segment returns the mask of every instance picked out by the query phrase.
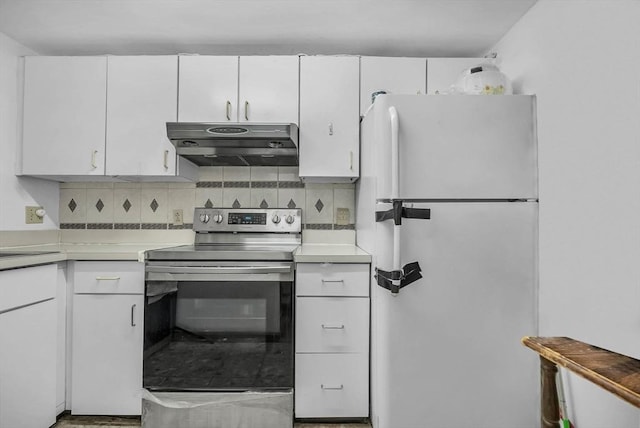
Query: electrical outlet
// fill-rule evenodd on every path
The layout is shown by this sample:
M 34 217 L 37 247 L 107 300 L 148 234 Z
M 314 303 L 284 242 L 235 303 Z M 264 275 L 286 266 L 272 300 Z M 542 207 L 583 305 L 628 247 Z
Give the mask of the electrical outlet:
M 44 211 L 42 207 L 38 206 L 25 206 L 25 224 L 39 224 L 43 223 Z
M 174 209 L 173 212 L 173 222 L 172 220 L 173 225 L 182 225 L 184 224 L 183 219 L 183 210 L 181 209 Z
M 347 208 L 337 208 L 336 211 L 336 224 L 339 225 L 348 225 L 350 220 L 350 210 Z

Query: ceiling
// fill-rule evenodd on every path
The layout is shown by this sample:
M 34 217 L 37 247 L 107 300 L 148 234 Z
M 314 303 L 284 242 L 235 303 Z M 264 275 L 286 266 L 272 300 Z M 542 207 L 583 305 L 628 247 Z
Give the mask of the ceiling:
M 215 54 L 350 54 L 396 56 L 482 56 L 530 9 L 537 0 L 0 0 L 0 32 L 41 54 L 53 55 L 124 54 L 165 54 L 188 53 Z

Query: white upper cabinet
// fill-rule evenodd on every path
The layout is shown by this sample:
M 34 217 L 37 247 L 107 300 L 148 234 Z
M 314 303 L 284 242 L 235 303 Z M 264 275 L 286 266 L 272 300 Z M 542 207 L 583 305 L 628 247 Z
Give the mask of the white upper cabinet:
M 179 86 L 178 109 L 178 122 L 237 122 L 238 74 L 238 56 L 179 56 Z
M 372 93 L 379 91 L 384 91 L 390 94 L 426 94 L 427 67 L 425 58 L 385 57 L 361 57 L 360 106 L 361 115 L 364 115 L 369 107 L 372 103 Z
M 22 175 L 105 175 L 105 126 L 107 57 L 25 57 L 25 68 Z
M 299 61 L 297 56 L 180 56 L 178 120 L 182 122 L 245 122 L 298 123 L 298 85 Z
M 166 122 L 173 122 L 177 120 L 177 112 L 178 56 L 112 56 L 108 58 L 107 91 L 107 129 L 106 138 L 109 155 L 106 170 L 107 175 L 142 176 L 175 176 L 177 159 L 174 148 L 167 137 Z
M 435 94 L 448 92 L 453 84 L 457 81 L 460 75 L 464 70 L 473 66 L 492 61 L 485 58 L 427 58 L 427 94 Z
M 359 98 L 360 58 L 353 56 L 302 56 L 300 60 L 300 124 L 299 147 L 299 175 L 304 181 L 347 182 L 355 181 L 359 175 Z
M 239 60 L 239 85 L 238 122 L 246 122 L 298 123 L 299 56 L 241 56 Z

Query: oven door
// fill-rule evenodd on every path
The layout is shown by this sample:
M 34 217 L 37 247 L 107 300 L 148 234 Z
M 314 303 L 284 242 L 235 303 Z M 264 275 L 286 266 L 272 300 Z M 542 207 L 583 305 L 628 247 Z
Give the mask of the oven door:
M 292 262 L 220 262 L 148 261 L 146 268 L 144 388 L 157 391 L 213 391 L 290 390 L 293 386 L 293 349 L 292 336 L 294 266 Z

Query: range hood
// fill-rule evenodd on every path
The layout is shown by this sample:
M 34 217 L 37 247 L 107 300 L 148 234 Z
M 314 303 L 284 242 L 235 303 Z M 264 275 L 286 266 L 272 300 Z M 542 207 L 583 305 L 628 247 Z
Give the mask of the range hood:
M 270 123 L 219 123 L 167 122 L 167 135 L 174 146 L 178 155 L 189 160 L 199 166 L 298 166 L 298 128 L 296 124 Z

